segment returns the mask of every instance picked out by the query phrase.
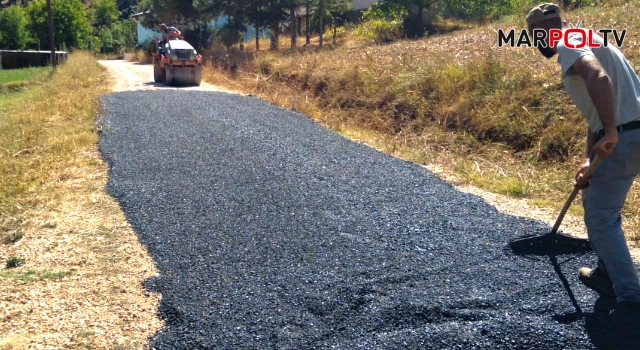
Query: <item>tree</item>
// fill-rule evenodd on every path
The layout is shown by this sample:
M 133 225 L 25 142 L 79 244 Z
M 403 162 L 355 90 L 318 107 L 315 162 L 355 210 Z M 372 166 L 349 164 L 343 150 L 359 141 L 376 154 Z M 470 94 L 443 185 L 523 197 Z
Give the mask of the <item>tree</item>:
M 235 44 L 240 43 L 240 49 L 244 50 L 243 33 L 247 30 L 248 12 L 252 5 L 252 0 L 193 0 L 194 7 L 201 13 L 206 13 L 209 18 L 218 17 L 225 13 L 228 17 L 227 23 L 217 31 L 217 35 L 228 49 Z
M 256 33 L 256 51 L 259 51 L 259 36 L 260 30 L 268 26 L 268 19 L 265 14 L 265 10 L 262 3 L 258 1 L 252 1 L 253 6 L 250 7 L 247 12 L 247 17 L 248 23 L 253 25 Z
M 285 10 L 287 7 L 287 0 L 267 0 L 266 13 L 268 20 L 269 31 L 270 37 L 270 50 L 278 50 L 279 44 L 280 25 L 287 20 L 288 15 Z
M 58 47 L 77 48 L 83 49 L 88 47 L 91 41 L 92 29 L 87 18 L 87 14 L 81 1 L 79 0 L 51 0 L 55 42 Z M 48 47 L 49 43 L 48 28 L 46 16 L 46 4 L 45 0 L 34 0 L 28 4 L 26 10 L 29 21 L 28 27 L 34 38 L 40 45 L 40 47 Z
M 220 1 L 214 0 L 195 0 L 191 1 L 177 0 L 141 0 L 138 4 L 137 10 L 140 12 L 150 11 L 149 15 L 142 16 L 141 22 L 146 27 L 158 30 L 158 26 L 162 23 L 177 27 L 194 47 L 203 47 L 208 44 L 213 33 L 207 24 L 212 18 L 217 17 L 220 13 Z M 202 41 L 193 41 L 195 40 L 204 40 Z
M 310 37 L 311 33 L 310 28 L 311 5 L 311 0 L 305 0 L 305 43 L 307 46 L 310 45 Z
M 0 1 L 0 9 L 5 8 L 7 8 L 13 6 L 24 6 L 31 0 L 4 0 Z
M 134 19 L 128 19 L 120 21 L 116 21 L 109 27 L 105 26 L 101 27 L 98 32 L 98 36 L 100 43 L 100 52 L 105 53 L 115 53 L 125 47 L 134 47 L 136 44 L 136 23 Z
M 14 5 L 4 9 L 0 10 L 0 48 L 4 49 L 19 50 L 25 49 L 28 43 L 29 38 L 26 31 L 27 21 L 26 13 L 22 7 Z
M 117 5 L 115 0 L 97 0 L 92 3 L 91 10 L 91 14 L 93 18 L 93 25 L 98 28 L 104 26 L 109 27 L 119 19 L 120 15 Z
M 247 31 L 247 25 L 246 27 L 248 9 L 251 4 L 251 0 L 229 0 L 227 1 L 222 1 L 223 8 L 222 10 L 229 16 L 228 21 L 225 26 L 228 32 L 225 36 L 232 41 L 227 41 L 227 43 L 236 42 L 232 44 L 240 43 L 240 50 L 243 51 L 244 49 L 243 33 Z
M 502 15 L 510 14 L 518 11 L 519 9 L 518 2 L 510 0 L 475 0 L 471 1 L 459 0 L 447 0 L 447 4 L 450 9 L 453 10 L 456 16 L 466 19 L 481 20 L 483 19 L 498 18 Z M 562 3 L 571 2 L 563 0 Z
M 296 29 L 297 26 L 295 12 L 297 5 L 296 1 L 294 0 L 290 0 L 289 3 L 289 14 L 290 26 L 291 48 L 292 50 L 296 48 L 297 44 L 296 43 L 296 34 L 297 30 Z
M 215 29 L 210 26 L 206 21 L 200 21 L 195 23 L 181 32 L 186 41 L 192 44 L 197 51 L 203 51 L 206 46 L 212 41 L 215 34 Z
M 415 38 L 423 36 L 425 24 L 423 18 L 423 13 L 425 9 L 428 9 L 436 5 L 441 1 L 438 0 L 384 0 L 391 5 L 404 6 L 408 14 L 408 15 L 405 19 L 403 26 L 404 27 L 405 35 Z M 450 2 L 447 0 L 446 3 Z
M 223 44 L 228 50 L 234 45 L 238 43 L 243 39 L 242 32 L 238 31 L 234 26 L 228 23 L 218 30 L 217 34 Z
M 134 14 L 139 1 L 137 0 L 116 0 L 117 4 L 118 11 L 120 12 L 120 19 L 126 19 L 130 18 L 131 15 Z
M 345 11 L 332 11 L 331 13 L 333 30 L 333 34 L 332 41 L 334 45 L 337 43 L 337 27 L 340 25 L 344 25 L 346 22 L 347 15 Z
M 328 0 L 319 0 L 317 12 L 318 12 L 319 24 L 318 30 L 319 32 L 319 48 L 323 48 L 324 23 L 325 13 L 326 9 L 325 6 L 325 2 Z
M 157 28 L 158 25 L 163 22 L 169 25 L 185 28 L 203 20 L 212 19 L 208 13 L 202 13 L 196 8 L 196 4 L 200 2 L 196 0 L 192 1 L 176 0 L 141 0 L 138 6 L 138 11 L 151 10 L 151 15 L 147 16 L 143 16 L 143 24 L 150 28 Z
M 157 28 L 160 23 L 163 21 L 150 13 L 139 18 L 140 23 L 145 27 L 150 28 Z M 152 11 L 152 4 L 151 0 L 140 0 L 136 8 L 136 12 L 143 12 Z
M 281 24 L 288 19 L 288 13 L 284 10 L 289 8 L 290 0 L 251 0 L 251 7 L 248 12 L 248 21 L 258 28 L 268 27 L 270 35 L 270 50 L 277 50 Z
M 362 20 L 372 20 L 376 19 L 385 20 L 397 20 L 402 18 L 409 14 L 408 13 L 407 9 L 403 6 L 390 2 L 376 2 L 367 9 L 362 13 Z
M 348 0 L 319 0 L 318 2 L 317 15 L 319 19 L 319 24 L 318 28 L 319 34 L 319 48 L 323 48 L 323 39 L 325 19 L 327 17 L 331 18 L 331 12 L 337 12 L 344 11 L 350 8 L 352 2 Z
M 288 19 L 296 0 L 193 0 L 195 6 L 199 11 L 220 14 L 226 14 L 229 18 L 229 22 L 227 26 L 235 30 L 242 32 L 246 31 L 248 25 L 253 25 L 256 30 L 256 37 L 261 28 L 269 27 L 271 40 L 270 49 L 274 50 L 278 49 L 278 41 L 281 24 Z

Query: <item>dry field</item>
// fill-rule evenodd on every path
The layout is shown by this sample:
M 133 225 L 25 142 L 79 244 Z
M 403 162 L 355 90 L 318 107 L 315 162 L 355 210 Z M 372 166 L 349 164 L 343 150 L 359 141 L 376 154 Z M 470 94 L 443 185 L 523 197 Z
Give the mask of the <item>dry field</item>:
M 140 349 L 163 326 L 156 313 L 160 295 L 147 293 L 141 285 L 144 280 L 157 274 L 154 264 L 128 224 L 116 201 L 106 193 L 107 168 L 97 149 L 98 131 L 95 118 L 99 115 L 98 95 L 109 92 L 113 81 L 90 54 L 74 53 L 55 74 L 41 74 L 25 89 L 5 94 L 0 100 L 0 236 L 0 284 L 0 349 L 44 349 L 61 348 L 84 349 Z

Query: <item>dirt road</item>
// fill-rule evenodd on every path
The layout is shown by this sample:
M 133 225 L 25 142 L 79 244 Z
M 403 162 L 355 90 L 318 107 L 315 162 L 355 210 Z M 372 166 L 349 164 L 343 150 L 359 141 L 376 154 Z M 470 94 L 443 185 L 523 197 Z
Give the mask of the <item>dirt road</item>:
M 98 62 L 106 67 L 115 81 L 113 89 L 114 92 L 145 90 L 156 90 L 173 89 L 207 91 L 226 91 L 203 81 L 200 86 L 175 87 L 167 86 L 161 83 L 154 82 L 153 71 L 153 66 L 149 64 L 138 63 L 121 60 L 102 60 Z

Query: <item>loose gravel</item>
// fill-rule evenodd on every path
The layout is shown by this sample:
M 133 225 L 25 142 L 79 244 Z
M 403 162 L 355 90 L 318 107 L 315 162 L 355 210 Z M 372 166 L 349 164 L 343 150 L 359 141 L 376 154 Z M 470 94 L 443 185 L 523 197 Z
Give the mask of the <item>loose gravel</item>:
M 593 310 L 608 303 L 577 282 L 577 268 L 594 264 L 594 254 L 540 258 L 517 256 L 508 251 L 508 242 L 520 236 L 549 232 L 550 228 L 541 222 L 502 214 L 475 195 L 459 192 L 419 165 L 399 160 L 328 131 L 299 113 L 282 110 L 256 98 L 223 93 L 176 90 L 123 92 L 105 96 L 99 148 L 110 166 L 109 193 L 117 198 L 127 217 L 156 264 L 161 275 L 146 282 L 145 288 L 162 294 L 160 313 L 167 326 L 150 340 L 155 349 L 328 349 L 633 349 L 639 347 L 638 317 L 616 318 Z

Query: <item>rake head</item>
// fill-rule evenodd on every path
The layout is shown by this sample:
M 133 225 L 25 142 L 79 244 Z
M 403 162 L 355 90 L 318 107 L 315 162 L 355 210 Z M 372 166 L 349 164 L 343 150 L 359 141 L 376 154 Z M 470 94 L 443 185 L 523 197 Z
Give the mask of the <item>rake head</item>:
M 509 245 L 513 253 L 517 255 L 545 255 L 580 254 L 584 254 L 593 250 L 588 240 L 572 237 L 566 235 L 555 233 L 548 233 L 548 234 L 523 237 L 510 242 Z

